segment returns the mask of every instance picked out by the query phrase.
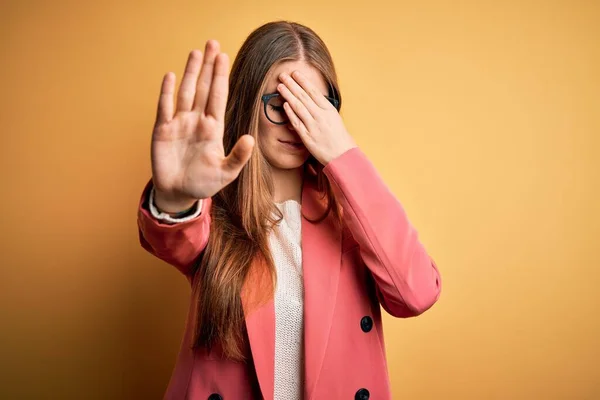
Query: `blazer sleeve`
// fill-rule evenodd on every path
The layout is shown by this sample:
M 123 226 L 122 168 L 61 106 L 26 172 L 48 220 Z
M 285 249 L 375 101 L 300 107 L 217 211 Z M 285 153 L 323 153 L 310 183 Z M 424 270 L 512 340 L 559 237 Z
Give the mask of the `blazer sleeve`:
M 193 271 L 194 263 L 205 248 L 208 242 L 211 222 L 210 209 L 212 202 L 212 198 L 202 199 L 200 214 L 196 217 L 179 223 L 169 223 L 159 220 L 152 215 L 149 206 L 149 195 L 152 188 L 152 179 L 144 187 L 138 207 L 137 219 L 139 240 L 142 247 L 153 255 L 175 267 L 189 278 Z
M 439 299 L 441 288 L 441 279 L 437 266 L 419 240 L 417 231 L 410 223 L 402 206 L 388 188 L 364 153 L 357 147 L 350 150 L 328 163 L 323 171 L 329 179 L 337 199 L 343 208 L 344 221 L 359 246 L 362 259 L 374 278 L 376 285 L 379 302 L 387 312 L 396 317 L 410 317 L 418 315 L 430 308 Z

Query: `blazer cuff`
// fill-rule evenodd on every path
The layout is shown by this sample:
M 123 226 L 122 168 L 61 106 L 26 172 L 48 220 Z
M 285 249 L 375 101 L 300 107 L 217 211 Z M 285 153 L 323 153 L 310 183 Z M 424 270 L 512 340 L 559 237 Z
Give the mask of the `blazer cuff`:
M 166 213 L 159 211 L 154 202 L 154 187 L 152 187 L 149 196 L 149 209 L 151 214 L 155 219 L 173 224 L 181 223 L 189 221 L 199 216 L 201 212 L 203 199 L 200 199 L 195 205 L 195 211 L 191 215 L 181 218 L 175 218 Z

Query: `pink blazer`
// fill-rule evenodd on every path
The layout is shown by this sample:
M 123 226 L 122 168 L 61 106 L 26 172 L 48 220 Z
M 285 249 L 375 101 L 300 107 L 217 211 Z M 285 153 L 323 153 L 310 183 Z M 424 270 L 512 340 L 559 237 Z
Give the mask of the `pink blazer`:
M 416 316 L 430 308 L 440 298 L 441 282 L 437 267 L 420 242 L 401 205 L 382 180 L 372 164 L 360 149 L 354 148 L 329 163 L 324 169 L 344 210 L 345 228 L 336 230 L 331 217 L 316 225 L 302 218 L 302 247 L 305 296 L 304 317 L 305 325 L 304 400 L 339 399 L 379 400 L 391 398 L 380 309 L 380 305 L 391 315 L 401 318 Z M 274 304 L 272 300 L 245 316 L 246 323 L 249 363 L 231 362 L 214 352 L 208 354 L 202 349 L 192 350 L 189 346 L 194 318 L 191 306 L 181 348 L 164 399 L 212 400 L 273 399 L 274 387 Z M 177 268 L 192 281 L 191 266 L 207 244 L 211 221 L 210 213 L 211 199 L 204 200 L 201 215 L 191 221 L 174 225 L 161 224 L 150 215 L 146 204 L 151 182 L 148 182 L 141 199 L 138 215 L 140 244 L 152 254 Z M 304 184 L 302 196 L 302 213 L 312 219 L 321 211 L 315 186 Z

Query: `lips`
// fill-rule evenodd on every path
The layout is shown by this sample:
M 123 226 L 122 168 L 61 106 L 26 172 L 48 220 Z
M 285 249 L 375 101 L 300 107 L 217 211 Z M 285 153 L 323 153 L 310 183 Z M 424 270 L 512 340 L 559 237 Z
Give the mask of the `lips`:
M 298 145 L 302 144 L 302 141 L 283 140 L 279 139 L 280 142 L 294 145 Z
M 288 140 L 283 140 L 279 139 L 278 141 L 282 144 L 283 147 L 289 151 L 296 152 L 302 152 L 306 151 L 306 148 L 302 141 Z

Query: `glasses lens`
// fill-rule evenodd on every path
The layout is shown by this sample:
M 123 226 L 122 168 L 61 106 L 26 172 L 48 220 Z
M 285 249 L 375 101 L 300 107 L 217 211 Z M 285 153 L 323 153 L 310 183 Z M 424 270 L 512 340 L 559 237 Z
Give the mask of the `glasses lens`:
M 332 98 L 328 98 L 328 100 L 337 110 L 338 106 L 337 100 L 336 100 Z
M 276 123 L 282 123 L 287 122 L 288 118 L 283 107 L 284 100 L 282 96 L 275 96 L 270 98 L 266 106 L 266 110 L 268 119 Z

